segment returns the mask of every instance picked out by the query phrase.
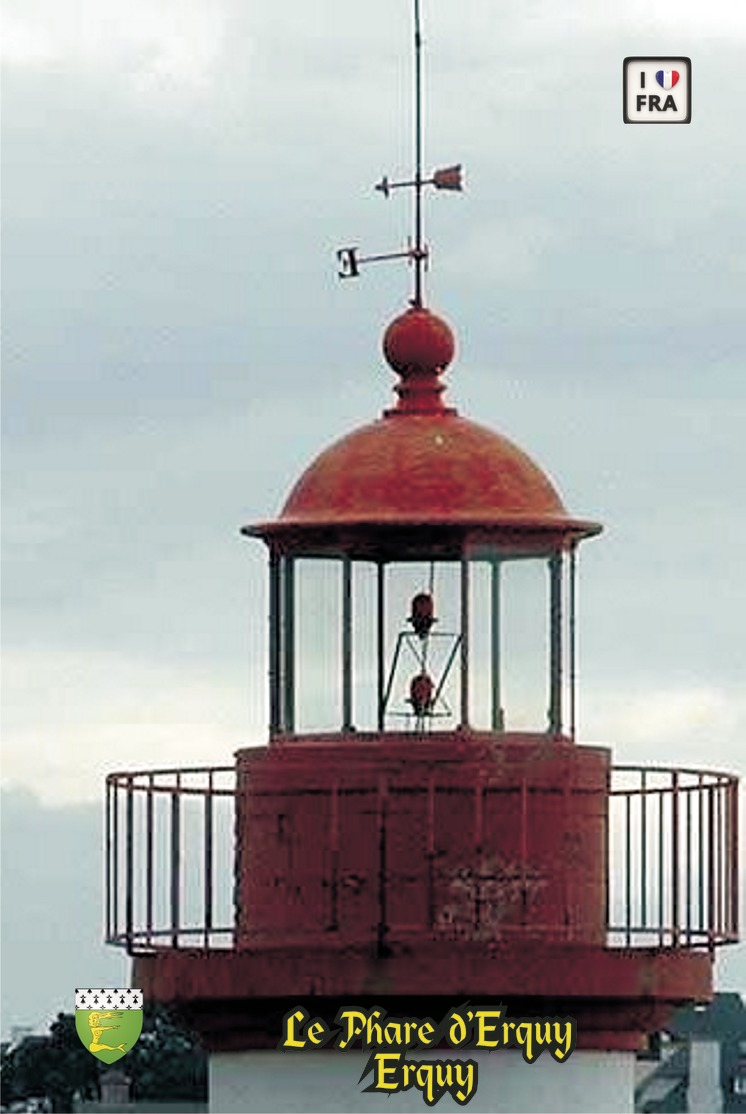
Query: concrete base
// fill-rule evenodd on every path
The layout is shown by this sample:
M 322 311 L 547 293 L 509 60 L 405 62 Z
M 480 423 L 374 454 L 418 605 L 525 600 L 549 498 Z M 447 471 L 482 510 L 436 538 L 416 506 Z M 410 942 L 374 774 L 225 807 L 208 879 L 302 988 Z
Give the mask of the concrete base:
M 369 1058 L 369 1053 L 321 1050 L 307 1053 L 264 1051 L 212 1053 L 209 1065 L 210 1110 L 216 1114 L 250 1114 L 257 1112 L 342 1112 L 377 1111 L 381 1114 L 426 1113 L 422 1092 L 415 1088 L 394 1094 L 365 1093 L 362 1088 L 370 1084 L 373 1075 L 358 1083 Z M 407 1053 L 408 1060 L 471 1059 L 478 1064 L 478 1088 L 468 1104 L 468 1113 L 519 1114 L 633 1114 L 635 1053 L 576 1050 L 565 1064 L 557 1063 L 546 1051 L 530 1066 L 517 1050 L 461 1052 L 443 1051 L 418 1050 Z M 446 1093 L 435 1105 L 440 1113 L 464 1108 Z

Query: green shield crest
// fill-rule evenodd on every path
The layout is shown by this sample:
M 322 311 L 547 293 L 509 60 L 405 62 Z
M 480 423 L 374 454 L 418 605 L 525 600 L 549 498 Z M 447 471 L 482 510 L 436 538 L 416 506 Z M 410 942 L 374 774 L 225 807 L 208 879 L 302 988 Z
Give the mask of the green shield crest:
M 113 1064 L 127 1054 L 134 1046 L 141 1034 L 143 1022 L 143 995 L 141 990 L 125 988 L 104 988 L 84 989 L 76 988 L 75 1011 L 76 1030 L 81 1041 L 91 1054 L 104 1063 Z

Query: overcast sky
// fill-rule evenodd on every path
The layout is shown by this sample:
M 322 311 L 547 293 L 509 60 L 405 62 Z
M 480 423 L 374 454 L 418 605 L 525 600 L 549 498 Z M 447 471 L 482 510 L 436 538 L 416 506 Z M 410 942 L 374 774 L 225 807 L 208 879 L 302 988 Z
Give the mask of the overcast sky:
M 379 354 L 381 329 L 407 303 L 408 273 L 398 264 L 370 268 L 356 284 L 336 282 L 334 250 L 350 242 L 374 252 L 399 249 L 409 233 L 406 201 L 373 193 L 377 179 L 411 171 L 411 6 L 406 2 L 175 0 L 6 0 L 4 15 L 4 784 L 19 802 L 56 817 L 102 798 L 103 777 L 112 768 L 229 763 L 238 744 L 265 741 L 265 559 L 259 545 L 239 539 L 239 525 L 275 514 L 297 474 L 321 447 L 390 404 L 392 379 Z M 465 164 L 467 192 L 433 196 L 426 215 L 433 258 L 428 301 L 455 326 L 461 352 L 448 377 L 452 403 L 521 444 L 553 476 L 571 512 L 605 522 L 606 533 L 587 545 L 581 561 L 581 740 L 612 745 L 616 760 L 739 769 L 746 735 L 745 435 L 744 346 L 746 179 L 744 51 L 746 12 L 729 0 L 623 0 L 619 5 L 426 1 L 427 165 Z M 693 117 L 691 125 L 642 127 L 622 123 L 622 59 L 648 53 L 692 57 Z M 724 968 L 726 985 L 746 989 L 746 964 L 737 956 Z

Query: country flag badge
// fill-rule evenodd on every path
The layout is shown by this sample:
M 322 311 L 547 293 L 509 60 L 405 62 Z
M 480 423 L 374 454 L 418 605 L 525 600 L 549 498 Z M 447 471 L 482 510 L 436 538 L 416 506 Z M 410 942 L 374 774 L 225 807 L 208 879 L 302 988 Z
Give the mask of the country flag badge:
M 679 82 L 680 74 L 678 70 L 660 70 L 655 73 L 656 80 L 661 87 L 666 90 L 672 89 Z
M 691 61 L 689 57 L 657 56 L 625 57 L 623 67 L 623 118 L 625 123 L 639 124 L 690 123 L 692 116 L 692 86 Z
M 141 989 L 119 988 L 101 988 L 85 989 L 77 988 L 75 994 L 75 1013 L 76 1029 L 81 1041 L 91 1054 L 104 1063 L 112 1064 L 128 1053 L 135 1045 L 142 1031 L 143 1019 L 143 993 Z

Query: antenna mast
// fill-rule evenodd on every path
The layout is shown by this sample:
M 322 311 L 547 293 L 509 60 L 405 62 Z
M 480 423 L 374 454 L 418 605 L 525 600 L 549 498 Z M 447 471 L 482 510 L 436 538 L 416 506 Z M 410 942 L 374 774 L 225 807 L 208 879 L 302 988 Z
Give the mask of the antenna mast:
M 414 267 L 414 290 L 411 304 L 417 308 L 423 307 L 423 275 L 429 259 L 429 249 L 423 238 L 423 223 L 422 194 L 424 186 L 431 185 L 439 190 L 462 191 L 462 168 L 459 164 L 437 170 L 428 178 L 423 177 L 422 68 L 422 42 L 420 0 L 414 0 L 414 120 L 415 158 L 414 179 L 392 182 L 385 176 L 374 188 L 388 198 L 392 190 L 402 188 L 414 188 L 414 238 L 410 240 L 406 250 L 359 257 L 357 245 L 339 249 L 336 254 L 339 265 L 338 278 L 343 279 L 358 277 L 360 265 L 379 261 L 406 258 Z
M 424 255 L 422 221 L 422 74 L 422 40 L 421 31 L 420 0 L 414 0 L 414 36 L 415 58 L 415 247 L 414 251 L 415 279 L 413 305 L 418 308 L 422 306 L 422 293 L 423 271 L 426 255 Z

